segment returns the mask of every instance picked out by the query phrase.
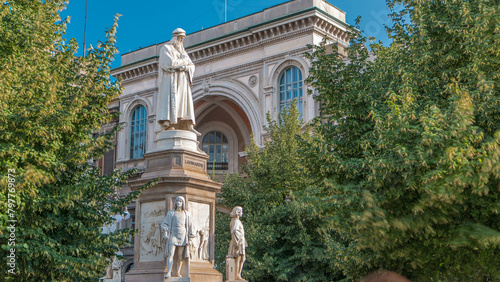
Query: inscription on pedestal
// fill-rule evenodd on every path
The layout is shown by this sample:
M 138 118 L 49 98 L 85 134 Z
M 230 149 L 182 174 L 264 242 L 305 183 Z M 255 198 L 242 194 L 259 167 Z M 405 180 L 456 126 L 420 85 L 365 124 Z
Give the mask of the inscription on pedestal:
M 197 162 L 192 160 L 186 159 L 185 162 L 185 164 L 194 166 L 199 168 L 204 169 L 205 165 L 205 164 L 201 162 Z
M 141 203 L 141 215 L 140 248 L 139 262 L 160 261 L 164 261 L 164 256 L 165 240 L 161 231 L 160 225 L 166 214 L 165 201 L 157 201 L 155 202 Z

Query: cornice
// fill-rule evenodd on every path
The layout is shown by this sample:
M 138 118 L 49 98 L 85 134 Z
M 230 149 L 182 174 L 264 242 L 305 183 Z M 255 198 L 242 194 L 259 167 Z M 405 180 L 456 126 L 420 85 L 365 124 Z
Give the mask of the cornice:
M 223 69 L 218 71 L 196 76 L 193 83 L 194 84 L 198 83 L 198 82 L 208 78 L 214 77 L 228 73 L 232 73 L 235 71 L 245 70 L 245 69 L 260 65 L 266 61 L 271 61 L 285 57 L 287 55 L 295 55 L 299 53 L 303 52 L 309 49 L 306 45 L 305 47 L 298 48 L 292 51 L 288 51 L 278 54 L 260 59 L 244 64 L 229 68 Z
M 151 94 L 158 91 L 158 87 L 154 87 L 146 89 L 140 91 L 127 94 L 125 94 L 120 97 L 123 102 L 125 98 L 128 98 L 132 96 L 142 96 L 144 94 Z
M 306 17 L 297 19 L 274 26 L 269 27 L 254 31 L 244 36 L 234 38 L 210 45 L 204 45 L 197 48 L 190 47 L 188 51 L 189 54 L 195 64 L 203 63 L 220 58 L 220 57 L 229 55 L 255 48 L 265 44 L 280 40 L 318 29 L 322 31 L 325 35 L 343 42 L 346 44 L 349 42 L 349 35 L 345 27 L 341 27 L 336 21 L 332 21 L 325 15 L 321 13 L 316 13 Z
M 121 67 L 117 69 L 114 69 L 112 75 L 117 78 L 121 78 L 123 81 L 123 83 L 129 83 L 146 77 L 151 76 L 158 73 L 158 59 L 157 61 L 158 56 L 156 56 L 145 60 L 141 60 L 141 64 L 138 65 L 139 62 L 137 62 Z
M 320 13 L 331 19 L 334 23 L 335 22 L 346 29 L 352 27 L 348 24 L 329 14 L 325 11 L 317 7 L 311 7 L 306 9 L 289 14 L 282 16 L 250 26 L 240 30 L 225 34 L 221 36 L 200 42 L 186 47 L 186 49 L 190 49 L 205 45 L 209 43 L 224 40 L 232 36 L 238 36 L 245 33 L 253 33 L 264 25 L 264 29 L 268 28 L 270 24 L 277 22 L 282 21 L 298 16 L 303 16 L 303 14 Z
M 307 28 L 289 33 L 276 36 L 272 38 L 268 38 L 240 48 L 234 49 L 211 56 L 206 57 L 202 59 L 196 60 L 194 62 L 195 64 L 208 63 L 216 60 L 223 57 L 243 52 L 262 47 L 264 45 L 277 41 L 287 38 L 287 39 L 291 39 L 305 33 L 313 31 L 314 27 L 311 26 Z M 189 55 L 193 56 L 192 54 Z
M 143 79 L 152 77 L 155 78 L 158 76 L 158 72 L 156 69 L 156 71 L 141 73 L 143 74 L 134 74 L 130 72 L 127 74 L 132 78 L 125 80 L 123 80 L 123 84 L 124 86 L 126 85 Z M 157 66 L 157 64 L 153 65 L 156 66 Z
M 272 21 L 278 25 L 268 26 L 269 22 L 264 23 L 254 26 L 252 30 L 248 30 L 245 34 L 238 33 L 239 37 L 227 35 L 199 44 L 187 47 L 187 51 L 192 60 L 195 65 L 210 62 L 221 58 L 221 57 L 235 54 L 257 48 L 280 40 L 292 38 L 308 32 L 316 33 L 330 38 L 337 41 L 341 44 L 347 46 L 349 41 L 349 32 L 346 30 L 351 27 L 319 9 L 310 9 L 305 12 L 313 12 L 304 15 L 304 11 L 299 13 L 305 17 L 292 19 L 288 16 Z M 158 56 L 154 56 L 118 68 L 113 70 L 113 76 L 123 79 L 124 84 L 131 83 L 146 78 L 158 75 Z M 204 78 L 208 76 L 213 76 L 232 69 L 226 69 L 221 71 L 200 76 L 199 78 Z M 234 69 L 239 69 L 246 66 L 256 64 L 262 61 L 261 60 L 233 68 Z M 290 20 L 287 22 L 280 22 L 280 20 Z

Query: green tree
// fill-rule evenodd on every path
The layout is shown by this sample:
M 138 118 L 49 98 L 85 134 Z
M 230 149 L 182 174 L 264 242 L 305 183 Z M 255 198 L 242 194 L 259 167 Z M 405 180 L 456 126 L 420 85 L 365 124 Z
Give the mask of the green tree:
M 102 226 L 113 222 L 112 215 L 122 212 L 124 207 L 140 194 L 136 191 L 123 198 L 116 197 L 116 192 L 126 181 L 131 172 L 124 174 L 116 172 L 108 176 L 100 176 L 100 172 L 85 162 L 93 158 L 99 158 L 111 145 L 109 135 L 94 138 L 92 132 L 98 132 L 101 126 L 113 118 L 106 106 L 121 93 L 120 83 L 110 81 L 110 64 L 117 50 L 114 45 L 117 22 L 106 32 L 107 41 L 99 43 L 96 49 L 92 48 L 85 58 L 75 56 L 78 47 L 74 39 L 67 42 L 62 39 L 68 21 L 59 18 L 59 11 L 65 8 L 65 1 L 55 0 L 40 1 L 24 0 L 2 1 L 0 8 L 0 198 L 1 280 L 30 281 L 79 281 L 93 279 L 103 275 L 104 270 L 119 246 L 125 245 L 133 231 L 128 229 L 109 234 L 101 234 Z M 9 263 L 11 253 L 15 254 L 15 270 Z
M 322 106 L 322 125 L 317 128 L 324 139 L 312 142 L 307 154 L 313 176 L 326 187 L 330 187 L 332 195 L 327 199 L 333 204 L 323 210 L 331 215 L 330 224 L 349 234 L 351 248 L 362 250 L 362 260 L 349 258 L 352 263 L 343 270 L 350 277 L 358 278 L 368 271 L 380 268 L 397 271 L 410 278 L 425 281 L 435 280 L 488 281 L 500 279 L 500 190 L 500 31 L 500 4 L 499 0 L 445 1 L 389 0 L 388 5 L 392 10 L 393 26 L 388 29 L 392 44 L 388 47 L 372 44 L 373 58 L 364 46 L 365 39 L 358 34 L 353 34 L 348 59 L 344 60 L 335 54 L 326 55 L 324 46 L 316 46 L 310 56 L 313 64 L 309 81 L 319 92 L 318 99 Z M 395 4 L 402 4 L 402 9 L 394 10 Z
M 314 212 L 314 208 L 308 200 L 310 196 L 309 188 L 312 184 L 308 176 L 308 169 L 299 152 L 301 145 L 298 136 L 308 137 L 307 133 L 303 134 L 304 129 L 298 119 L 299 114 L 294 105 L 290 110 L 280 114 L 277 122 L 268 118 L 269 141 L 265 142 L 265 148 L 260 148 L 253 142 L 247 150 L 248 165 L 244 168 L 245 176 L 233 175 L 227 177 L 222 188 L 222 205 L 230 209 L 236 206 L 243 206 L 243 221 L 248 246 L 246 254 L 247 260 L 243 269 L 243 277 L 253 281 L 318 281 L 337 280 L 343 277 L 337 265 L 336 250 L 343 247 L 334 231 L 324 227 L 322 219 Z M 229 216 L 218 212 L 217 227 L 217 255 L 218 265 L 223 265 L 230 239 Z

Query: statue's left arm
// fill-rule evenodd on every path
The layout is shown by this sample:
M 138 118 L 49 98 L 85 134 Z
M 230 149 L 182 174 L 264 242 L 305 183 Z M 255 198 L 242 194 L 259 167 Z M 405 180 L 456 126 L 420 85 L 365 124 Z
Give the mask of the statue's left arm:
M 185 65 L 186 71 L 188 75 L 188 79 L 190 83 L 190 85 L 192 85 L 193 77 L 195 69 L 195 66 L 189 57 L 187 59 L 187 64 Z

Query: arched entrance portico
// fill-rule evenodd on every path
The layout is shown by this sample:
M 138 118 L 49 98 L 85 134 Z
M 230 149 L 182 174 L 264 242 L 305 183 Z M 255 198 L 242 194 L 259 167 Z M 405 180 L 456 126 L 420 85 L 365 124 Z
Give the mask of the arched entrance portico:
M 193 89 L 195 103 L 196 125 L 196 129 L 202 134 L 199 138 L 200 146 L 203 150 L 203 142 L 209 141 L 207 134 L 212 133 L 217 133 L 211 135 L 224 137 L 228 145 L 223 145 L 222 154 L 224 153 L 224 148 L 227 148 L 228 161 L 227 166 L 221 166 L 213 167 L 209 162 L 208 166 L 210 176 L 213 172 L 217 178 L 222 178 L 225 174 L 230 173 L 238 172 L 241 164 L 245 162 L 245 147 L 250 145 L 251 132 L 260 132 L 261 125 L 257 117 L 258 113 L 255 108 L 251 106 L 253 97 L 245 97 L 244 92 L 239 89 L 237 85 L 219 84 L 219 85 L 210 86 L 208 93 L 205 88 L 199 87 Z M 205 152 L 208 154 L 217 154 L 217 152 Z M 210 143 L 211 147 L 215 143 Z

